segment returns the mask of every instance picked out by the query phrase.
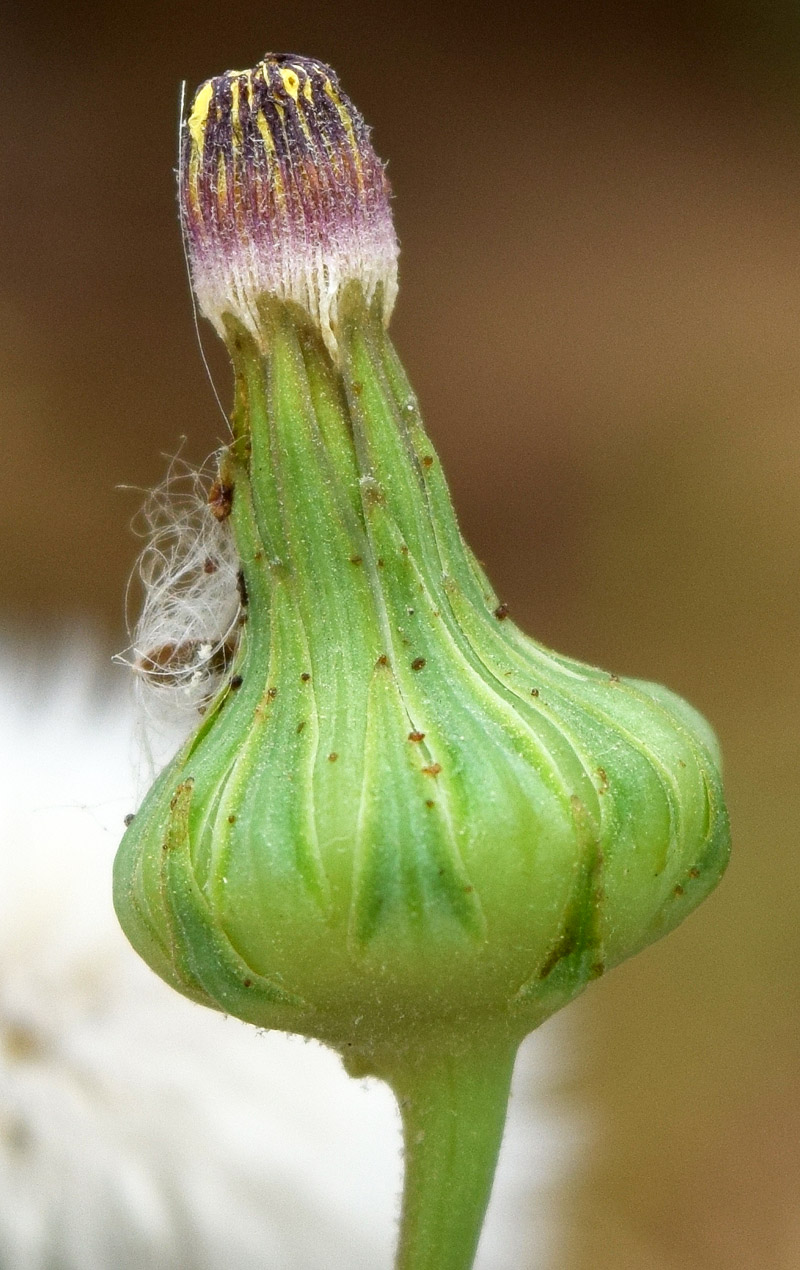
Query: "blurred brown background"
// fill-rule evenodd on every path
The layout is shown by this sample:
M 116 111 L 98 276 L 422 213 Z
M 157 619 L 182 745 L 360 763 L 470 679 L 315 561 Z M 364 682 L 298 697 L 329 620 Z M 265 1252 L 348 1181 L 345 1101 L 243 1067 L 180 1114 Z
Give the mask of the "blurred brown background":
M 573 1094 L 591 1116 L 597 1141 L 575 1200 L 571 1270 L 795 1270 L 800 1264 L 800 1076 L 798 1072 L 798 819 L 800 416 L 800 12 L 795 4 L 746 0 L 686 5 L 364 3 L 284 5 L 230 3 L 12 3 L 0 15 L 2 270 L 0 286 L 2 626 L 48 628 L 76 620 L 99 628 L 110 652 L 124 644 L 121 598 L 135 549 L 128 526 L 138 498 L 115 487 L 154 484 L 185 433 L 187 457 L 202 459 L 225 434 L 196 347 L 174 203 L 178 87 L 279 49 L 328 59 L 373 126 L 377 151 L 389 159 L 403 254 L 395 334 L 452 483 L 465 530 L 515 616 L 539 639 L 594 663 L 669 683 L 708 713 L 724 742 L 736 857 L 719 893 L 678 932 L 596 986 L 573 1008 L 585 1042 L 571 1062 Z M 213 354 L 224 397 L 227 372 Z

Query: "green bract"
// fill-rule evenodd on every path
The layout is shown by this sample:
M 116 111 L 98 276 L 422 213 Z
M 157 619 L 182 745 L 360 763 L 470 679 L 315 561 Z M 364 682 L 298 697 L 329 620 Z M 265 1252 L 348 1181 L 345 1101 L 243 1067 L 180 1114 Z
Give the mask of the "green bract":
M 385 292 L 379 284 L 369 302 L 357 275 L 339 287 L 333 345 L 315 316 L 290 297 L 259 294 L 244 320 L 233 301 L 222 322 L 236 374 L 233 438 L 219 471 L 241 562 L 247 616 L 230 673 L 200 725 L 157 781 L 125 835 L 116 863 L 115 902 L 124 931 L 151 967 L 184 995 L 253 1023 L 316 1037 L 341 1052 L 350 1072 L 387 1078 L 400 1097 L 406 1127 L 407 1183 L 399 1265 L 411 1270 L 463 1270 L 472 1262 L 500 1138 L 514 1053 L 525 1035 L 603 972 L 673 928 L 716 885 L 728 859 L 728 831 L 713 735 L 691 708 L 662 688 L 590 668 L 534 644 L 508 617 L 459 533 L 439 461 L 422 427 L 417 403 L 385 330 Z

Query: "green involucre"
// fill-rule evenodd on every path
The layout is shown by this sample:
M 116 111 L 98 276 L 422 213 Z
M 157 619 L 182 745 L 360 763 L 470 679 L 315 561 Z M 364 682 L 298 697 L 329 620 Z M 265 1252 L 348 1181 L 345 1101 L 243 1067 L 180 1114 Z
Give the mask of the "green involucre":
M 342 1052 L 351 1071 L 385 1076 L 400 1094 L 407 1125 L 418 1115 L 439 1126 L 462 1073 L 466 1115 L 485 1125 L 471 1179 L 454 1137 L 449 1186 L 425 1180 L 443 1167 L 441 1150 L 410 1157 L 401 1266 L 456 1270 L 471 1264 L 499 1140 L 514 1048 L 527 1033 L 600 974 L 676 926 L 716 885 L 728 859 L 728 829 L 713 735 L 692 709 L 660 687 L 609 675 L 541 648 L 513 625 L 460 536 L 440 465 L 379 315 L 353 286 L 342 300 L 338 366 L 301 310 L 265 300 L 261 308 L 266 356 L 233 321 L 227 331 L 237 379 L 232 439 L 219 474 L 233 492 L 231 513 L 248 603 L 232 674 L 194 734 L 160 777 L 127 831 L 115 865 L 115 905 L 126 935 L 154 970 L 185 995 L 251 1022 L 317 1037 Z M 466 1073 L 493 1065 L 504 1078 L 485 1083 L 486 1115 L 480 1118 Z M 463 1238 L 455 1239 L 449 1217 L 455 1191 L 462 1195 Z
M 389 338 L 352 289 L 338 370 L 299 310 L 265 304 L 271 351 L 264 359 L 243 330 L 230 328 L 237 378 L 234 441 L 222 461 L 221 477 L 233 490 L 232 517 L 249 604 L 234 672 L 198 729 L 160 778 L 125 836 L 116 865 L 115 896 L 120 919 L 132 942 L 161 975 L 190 996 L 268 1027 L 290 1028 L 363 1053 L 443 1027 L 479 1028 L 486 1018 L 519 1038 L 596 976 L 676 925 L 715 885 L 728 858 L 727 826 L 711 733 L 689 708 L 664 690 L 583 666 L 533 644 L 505 614 L 458 532 L 441 470 Z

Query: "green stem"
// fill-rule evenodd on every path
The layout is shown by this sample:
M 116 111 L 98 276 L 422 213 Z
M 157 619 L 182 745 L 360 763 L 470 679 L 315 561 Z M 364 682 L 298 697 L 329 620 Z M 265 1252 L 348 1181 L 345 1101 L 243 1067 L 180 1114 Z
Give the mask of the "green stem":
M 396 1270 L 468 1270 L 472 1267 L 490 1194 L 502 1137 L 517 1044 L 503 1040 L 473 1043 L 463 1050 L 407 1055 L 402 1069 L 385 1076 L 397 1096 L 402 1117 L 405 1149 L 405 1180 Z

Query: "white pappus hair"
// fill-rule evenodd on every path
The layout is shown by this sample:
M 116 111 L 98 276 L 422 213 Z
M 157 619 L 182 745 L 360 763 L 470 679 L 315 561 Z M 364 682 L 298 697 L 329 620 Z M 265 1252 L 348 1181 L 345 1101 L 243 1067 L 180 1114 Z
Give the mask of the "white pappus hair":
M 198 470 L 177 456 L 171 460 L 165 480 L 147 495 L 132 528 L 145 541 L 129 582 L 126 605 L 131 645 L 117 659 L 133 668 L 145 725 L 150 734 L 169 733 L 173 738 L 189 731 L 229 673 L 238 642 L 243 611 L 243 588 L 238 554 L 229 521 L 212 501 L 217 483 L 218 455 L 214 455 Z M 131 621 L 132 596 L 137 590 L 142 595 L 139 617 Z

